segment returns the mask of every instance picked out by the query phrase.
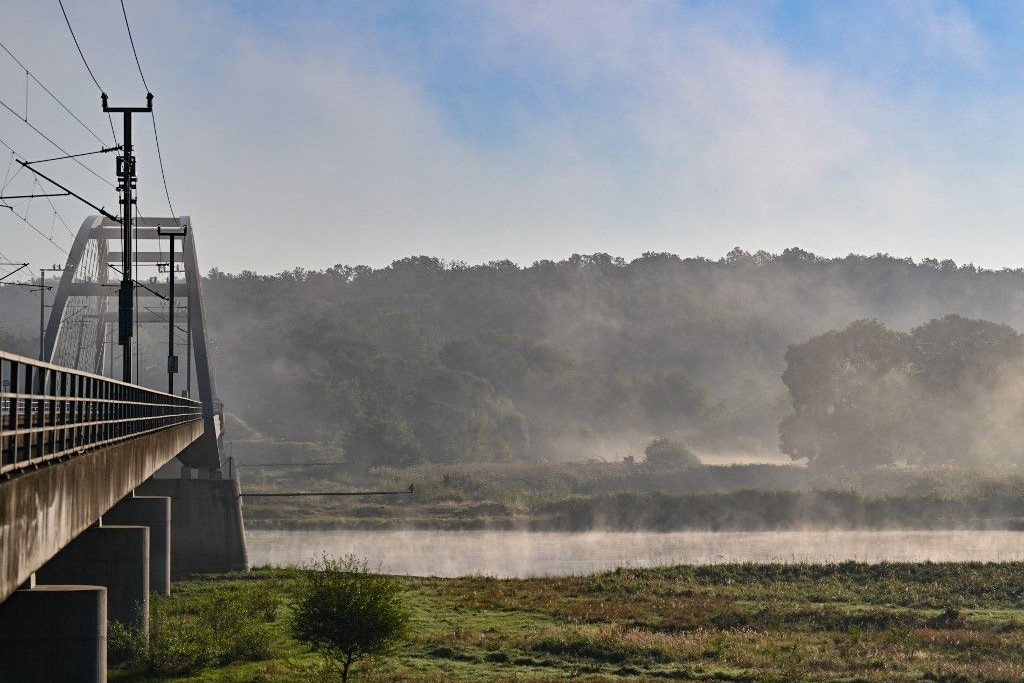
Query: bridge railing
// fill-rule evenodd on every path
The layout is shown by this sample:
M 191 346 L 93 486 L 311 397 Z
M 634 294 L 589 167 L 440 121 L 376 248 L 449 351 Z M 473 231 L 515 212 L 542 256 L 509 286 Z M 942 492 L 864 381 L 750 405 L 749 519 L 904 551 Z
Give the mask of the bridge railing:
M 93 374 L 38 361 L 0 351 L 0 477 L 55 460 L 72 456 L 90 449 L 104 446 L 185 423 L 202 420 L 202 404 L 198 401 L 157 391 Z

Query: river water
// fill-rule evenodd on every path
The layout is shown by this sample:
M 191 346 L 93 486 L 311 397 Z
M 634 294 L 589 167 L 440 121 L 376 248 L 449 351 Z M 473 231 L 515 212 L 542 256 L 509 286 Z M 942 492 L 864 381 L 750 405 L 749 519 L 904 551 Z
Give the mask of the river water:
M 1024 532 L 959 530 L 945 531 L 793 531 L 771 532 L 614 532 L 558 533 L 514 531 L 283 531 L 252 530 L 247 532 L 250 561 L 254 566 L 303 564 L 325 552 L 334 556 L 352 554 L 367 560 L 372 568 L 389 573 L 428 576 L 484 575 L 502 577 L 521 577 L 581 574 L 629 566 L 635 567 L 734 562 L 838 562 L 848 560 L 868 562 L 971 561 L 1024 561 Z

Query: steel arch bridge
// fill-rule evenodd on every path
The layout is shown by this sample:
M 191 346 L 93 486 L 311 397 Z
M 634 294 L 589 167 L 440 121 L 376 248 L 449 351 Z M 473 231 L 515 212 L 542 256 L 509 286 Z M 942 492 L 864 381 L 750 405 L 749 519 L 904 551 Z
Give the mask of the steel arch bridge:
M 118 283 L 121 277 L 120 224 L 104 216 L 92 215 L 84 220 L 76 235 L 54 297 L 44 334 L 43 346 L 44 362 L 103 376 L 105 364 L 114 367 L 118 319 Z M 186 465 L 211 471 L 220 470 L 220 443 L 223 418 L 210 359 L 194 234 L 196 227 L 189 216 L 174 217 L 139 217 L 134 223 L 134 243 L 133 263 L 136 269 L 167 263 L 171 254 L 167 242 L 157 233 L 160 227 L 187 227 L 186 235 L 169 241 L 175 252 L 175 260 L 183 265 L 181 277 L 174 273 L 175 319 L 185 321 L 185 329 L 177 327 L 176 338 L 185 340 L 185 384 L 202 405 L 204 434 L 177 456 Z M 167 306 L 163 303 L 169 299 L 170 282 L 136 281 L 136 325 L 168 325 Z M 156 299 L 154 307 L 142 303 Z

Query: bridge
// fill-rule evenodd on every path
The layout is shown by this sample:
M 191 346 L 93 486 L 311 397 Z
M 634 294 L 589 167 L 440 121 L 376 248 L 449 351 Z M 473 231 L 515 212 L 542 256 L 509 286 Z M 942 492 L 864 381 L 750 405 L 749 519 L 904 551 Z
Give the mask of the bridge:
M 187 360 L 184 391 L 177 394 L 112 378 L 116 346 L 107 340 L 119 324 L 119 292 L 110 275 L 124 255 L 110 247 L 120 244 L 121 226 L 108 217 L 90 216 L 79 229 L 55 294 L 42 342 L 44 361 L 0 351 L 0 648 L 0 679 L 7 681 L 106 681 L 106 623 L 113 620 L 146 632 L 150 592 L 169 594 L 172 577 L 248 568 L 238 482 L 221 476 L 223 417 L 210 364 L 193 223 L 189 217 L 137 218 L 133 225 L 135 266 L 180 261 L 184 271 L 168 274 L 166 283 L 133 281 L 136 299 L 157 299 L 134 316 L 134 325 L 169 325 L 168 316 L 180 313 Z M 160 240 L 160 227 L 187 227 L 182 238 L 169 240 L 175 259 Z M 168 466 L 176 457 L 181 467 Z

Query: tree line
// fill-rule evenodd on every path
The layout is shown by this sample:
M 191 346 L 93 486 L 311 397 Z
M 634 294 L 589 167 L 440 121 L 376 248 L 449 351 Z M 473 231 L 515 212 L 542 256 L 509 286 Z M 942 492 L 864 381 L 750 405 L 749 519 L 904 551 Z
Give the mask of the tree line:
M 583 255 L 521 267 L 506 260 L 474 265 L 422 256 L 401 259 L 383 268 L 340 265 L 320 271 L 298 269 L 273 275 L 211 271 L 204 284 L 221 393 L 230 408 L 269 436 L 340 444 L 354 463 L 400 465 L 429 462 L 606 458 L 638 455 L 653 437 L 673 438 L 701 451 L 764 451 L 778 448 L 780 421 L 787 420 L 782 441 L 789 452 L 825 463 L 824 446 L 807 446 L 797 435 L 802 420 L 786 418 L 792 410 L 789 381 L 782 383 L 787 347 L 864 317 L 891 329 L 905 329 L 948 312 L 1024 325 L 1024 273 L 1018 270 L 991 271 L 929 259 L 919 262 L 882 255 L 824 258 L 796 248 L 773 254 L 735 250 L 718 260 L 651 253 L 630 261 L 604 254 Z M 893 459 L 920 458 L 895 448 Z
M 221 395 L 229 409 L 271 438 L 320 442 L 343 447 L 351 461 L 367 465 L 436 462 L 640 457 L 650 440 L 663 437 L 684 443 L 699 453 L 776 451 L 781 440 L 787 451 L 823 464 L 844 457 L 828 455 L 813 429 L 838 429 L 838 424 L 796 414 L 810 384 L 783 383 L 788 347 L 848 326 L 851 320 L 875 320 L 896 336 L 948 314 L 1024 329 L 1024 271 L 994 271 L 932 259 L 914 261 L 885 255 L 826 258 L 795 248 L 776 254 L 735 249 L 717 260 L 651 252 L 632 260 L 599 253 L 521 266 L 505 260 L 473 265 L 423 256 L 404 258 L 382 267 L 340 265 L 322 270 L 297 269 L 272 275 L 212 270 L 203 282 L 214 365 Z M 0 289 L 0 348 L 35 356 L 38 303 L 14 287 Z M 142 354 L 142 373 L 160 386 L 164 365 L 163 336 L 154 332 Z M 903 443 L 872 448 L 874 460 L 916 461 L 925 457 Z M 1009 445 L 980 442 L 959 448 L 960 458 L 979 459 L 981 452 L 1009 454 Z M 975 434 L 986 421 L 962 422 L 961 434 Z M 863 423 L 877 427 L 884 412 Z M 837 432 L 832 441 L 858 439 Z M 850 453 L 842 444 L 829 452 Z

